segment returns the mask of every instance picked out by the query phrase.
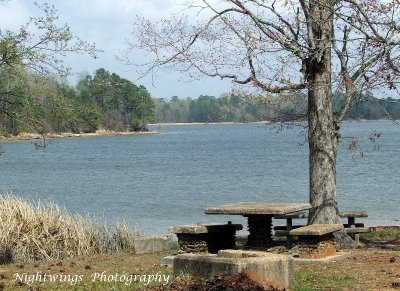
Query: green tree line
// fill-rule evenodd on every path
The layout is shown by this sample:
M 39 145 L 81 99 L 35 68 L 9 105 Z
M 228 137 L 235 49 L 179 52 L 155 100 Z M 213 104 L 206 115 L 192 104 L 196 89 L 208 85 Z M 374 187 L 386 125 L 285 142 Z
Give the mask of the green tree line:
M 225 94 L 219 97 L 203 95 L 196 99 L 189 98 L 181 99 L 175 96 L 168 100 L 161 98 L 155 99 L 156 121 L 160 123 L 170 122 L 246 122 L 267 121 L 278 122 L 282 121 L 305 120 L 307 109 L 307 95 L 299 93 L 290 95 L 276 97 L 268 96 L 252 96 L 233 93 L 235 94 Z M 370 94 L 361 97 L 357 103 L 352 106 L 346 116 L 347 119 L 365 119 L 369 120 L 386 119 L 400 119 L 400 100 L 391 98 L 383 99 L 376 98 Z M 344 96 L 337 92 L 334 96 L 334 110 L 338 113 L 344 102 Z
M 88 132 L 94 132 L 99 129 L 122 131 L 142 131 L 147 130 L 146 125 L 154 120 L 154 102 L 146 88 L 142 86 L 138 86 L 114 73 L 109 72 L 103 68 L 96 70 L 93 76 L 89 74 L 83 74 L 76 86 L 72 86 L 55 76 L 42 76 L 21 68 L 18 72 L 2 70 L 0 76 L 0 88 L 2 93 L 0 97 L 0 131 L 2 135 L 15 135 L 26 132 L 45 133 L 52 133 L 71 132 L 75 133 Z
M 161 98 L 153 99 L 150 94 L 144 86 L 138 86 L 114 73 L 110 72 L 103 68 L 96 70 L 93 75 L 89 74 L 82 74 L 76 86 L 72 86 L 66 81 L 54 76 L 42 76 L 21 68 L 11 73 L 3 69 L 0 75 L 0 88 L 2 93 L 0 97 L 0 130 L 2 135 L 16 135 L 24 132 L 47 133 L 56 133 L 67 132 L 80 133 L 94 132 L 100 129 L 119 131 L 147 131 L 147 124 L 153 122 L 163 123 L 168 122 L 232 122 L 281 121 L 304 120 L 306 115 L 307 105 L 307 95 L 299 93 L 283 96 L 256 96 L 234 93 L 222 95 L 218 97 L 202 95 L 195 99 L 190 97 L 183 99 L 174 96 L 168 100 Z M 347 114 L 347 119 L 400 119 L 400 100 L 390 98 L 384 99 L 378 99 L 370 94 L 361 98 L 358 103 L 353 105 Z M 339 92 L 334 95 L 334 110 L 339 111 L 345 99 Z

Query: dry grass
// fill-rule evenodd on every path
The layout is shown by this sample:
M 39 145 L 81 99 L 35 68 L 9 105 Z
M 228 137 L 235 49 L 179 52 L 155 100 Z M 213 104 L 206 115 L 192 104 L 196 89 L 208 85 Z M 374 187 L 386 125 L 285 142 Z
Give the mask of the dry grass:
M 129 250 L 133 248 L 133 238 L 138 236 L 138 232 L 129 228 L 126 223 L 120 223 L 114 226 L 110 227 L 103 223 L 94 223 L 88 216 L 72 215 L 52 202 L 38 202 L 30 203 L 19 197 L 12 195 L 0 195 L 0 264 L 13 262 L 32 261 L 47 259 L 67 258 L 112 252 L 120 250 Z

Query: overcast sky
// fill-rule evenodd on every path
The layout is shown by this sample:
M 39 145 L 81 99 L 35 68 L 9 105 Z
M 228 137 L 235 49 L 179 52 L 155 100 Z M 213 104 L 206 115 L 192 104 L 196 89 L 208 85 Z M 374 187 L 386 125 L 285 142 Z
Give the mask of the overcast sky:
M 72 55 L 66 58 L 66 64 L 71 67 L 76 76 L 71 77 L 71 81 L 75 83 L 80 72 L 88 72 L 92 74 L 98 68 L 102 67 L 109 71 L 114 72 L 127 79 L 134 81 L 138 78 L 133 68 L 120 64 L 115 57 L 124 47 L 125 39 L 129 37 L 133 22 L 136 15 L 145 16 L 154 19 L 163 18 L 182 9 L 178 0 L 92 0 L 88 1 L 76 0 L 50 0 L 46 1 L 36 0 L 40 4 L 46 2 L 52 5 L 58 10 L 60 18 L 60 24 L 68 23 L 73 33 L 88 42 L 95 42 L 98 48 L 104 50 L 95 61 L 87 56 Z M 205 79 L 201 81 L 179 81 L 179 75 L 168 73 L 159 73 L 153 80 L 154 86 L 151 78 L 142 79 L 134 83 L 144 85 L 155 98 L 169 98 L 175 95 L 181 98 L 190 97 L 196 98 L 202 94 L 218 96 L 231 90 L 231 82 L 217 79 Z M 34 6 L 32 0 L 12 0 L 6 3 L 0 2 L 1 28 L 16 29 L 30 17 L 39 14 L 40 10 Z

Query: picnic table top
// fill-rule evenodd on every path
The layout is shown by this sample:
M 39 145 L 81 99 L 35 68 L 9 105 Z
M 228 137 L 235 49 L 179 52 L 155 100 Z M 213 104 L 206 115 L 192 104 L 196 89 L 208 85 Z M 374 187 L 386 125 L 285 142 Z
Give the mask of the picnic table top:
M 272 215 L 286 214 L 300 211 L 310 209 L 311 205 L 308 203 L 279 203 L 257 202 L 242 202 L 238 203 L 223 205 L 214 207 L 210 207 L 205 209 L 205 214 L 217 214 L 240 215 Z
M 368 217 L 368 215 L 366 211 L 340 211 L 339 214 L 339 216 L 344 218 L 347 217 Z

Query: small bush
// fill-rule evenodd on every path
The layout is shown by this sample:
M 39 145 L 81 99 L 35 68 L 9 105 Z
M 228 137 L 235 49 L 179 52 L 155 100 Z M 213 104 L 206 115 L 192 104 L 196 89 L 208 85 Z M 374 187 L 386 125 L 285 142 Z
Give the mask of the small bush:
M 54 259 L 89 255 L 133 249 L 133 239 L 138 236 L 138 232 L 129 228 L 125 222 L 109 227 L 104 223 L 94 223 L 88 216 L 72 215 L 52 202 L 38 202 L 30 203 L 19 197 L 12 195 L 0 195 L 0 264 L 47 259 Z

